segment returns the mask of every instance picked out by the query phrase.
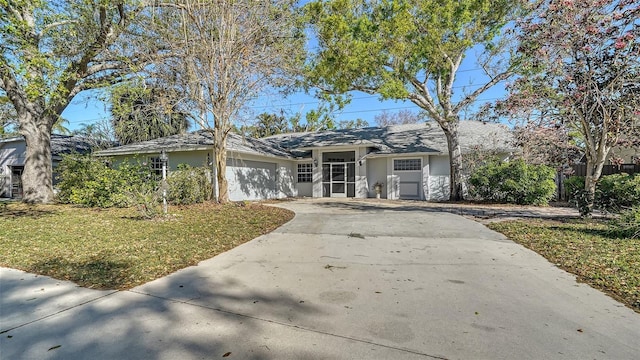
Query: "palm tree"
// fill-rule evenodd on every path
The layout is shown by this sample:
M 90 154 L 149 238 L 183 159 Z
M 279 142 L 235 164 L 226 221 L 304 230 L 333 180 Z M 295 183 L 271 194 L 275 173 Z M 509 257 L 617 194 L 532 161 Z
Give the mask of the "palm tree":
M 141 84 L 129 84 L 119 86 L 113 89 L 111 96 L 111 110 L 112 116 L 111 123 L 118 141 L 122 144 L 144 141 L 186 132 L 190 125 L 188 114 L 180 110 L 177 105 L 177 92 L 155 85 Z

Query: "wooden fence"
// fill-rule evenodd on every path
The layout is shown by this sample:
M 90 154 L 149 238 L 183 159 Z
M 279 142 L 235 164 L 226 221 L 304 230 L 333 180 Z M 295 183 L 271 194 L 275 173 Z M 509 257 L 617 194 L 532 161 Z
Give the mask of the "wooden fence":
M 572 166 L 573 170 L 572 174 L 568 176 L 558 173 L 555 180 L 556 181 L 557 189 L 556 199 L 561 200 L 567 200 L 567 195 L 565 191 L 564 185 L 564 181 L 569 177 L 574 176 L 586 176 L 586 164 L 577 164 Z M 622 173 L 633 174 L 640 173 L 640 165 L 636 164 L 623 164 L 619 166 L 615 165 L 603 165 L 602 176 Z
M 633 174 L 640 173 L 640 164 L 623 164 L 619 166 L 617 165 L 603 165 L 602 176 L 622 173 Z M 572 166 L 573 170 L 573 174 L 570 176 L 586 176 L 586 164 L 577 164 Z

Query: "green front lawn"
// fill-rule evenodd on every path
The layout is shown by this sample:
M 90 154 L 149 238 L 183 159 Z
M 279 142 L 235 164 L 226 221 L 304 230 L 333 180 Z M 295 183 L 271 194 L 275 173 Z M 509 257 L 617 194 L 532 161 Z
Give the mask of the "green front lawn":
M 561 268 L 578 276 L 579 280 L 605 292 L 640 313 L 640 239 L 626 239 L 613 237 L 603 222 L 593 221 L 589 222 L 580 220 L 564 221 L 533 220 L 535 221 L 513 221 L 493 223 L 488 225 L 492 229 L 502 233 L 512 240 L 540 254 Z
M 103 289 L 127 289 L 161 277 L 214 256 L 271 231 L 293 218 L 292 211 L 256 204 L 229 204 L 223 206 L 211 203 L 180 207 L 169 207 L 169 216 L 151 220 L 145 220 L 139 217 L 135 209 L 91 209 L 62 205 L 46 205 L 32 206 L 16 203 L 0 206 L 0 266 L 8 267 L 71 281 L 85 287 Z

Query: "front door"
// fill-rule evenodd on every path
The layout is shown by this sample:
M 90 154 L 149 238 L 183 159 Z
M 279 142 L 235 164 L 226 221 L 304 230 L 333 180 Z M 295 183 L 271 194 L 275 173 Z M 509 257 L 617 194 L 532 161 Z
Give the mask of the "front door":
M 11 181 L 11 191 L 10 198 L 22 198 L 23 194 L 22 179 L 22 175 L 24 168 L 23 166 L 12 166 Z
M 336 162 L 324 163 L 322 166 L 322 175 L 323 197 L 355 197 L 355 162 L 348 161 L 346 162 Z
M 331 168 L 331 197 L 346 197 L 346 163 L 340 163 L 338 164 L 330 164 Z

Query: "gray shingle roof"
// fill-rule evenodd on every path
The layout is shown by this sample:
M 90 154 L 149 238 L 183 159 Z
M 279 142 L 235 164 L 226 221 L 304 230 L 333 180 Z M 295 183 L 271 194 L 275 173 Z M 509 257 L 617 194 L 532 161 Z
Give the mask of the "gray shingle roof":
M 332 146 L 366 146 L 374 149 L 375 154 L 429 153 L 448 154 L 445 135 L 436 122 L 427 123 L 355 129 L 349 129 L 314 132 L 280 134 L 260 139 L 247 138 L 230 132 L 227 142 L 227 150 L 258 155 L 291 158 L 310 157 L 309 149 Z M 163 149 L 170 152 L 175 151 L 201 150 L 211 148 L 213 141 L 211 132 L 201 130 L 194 132 L 172 136 L 116 147 L 94 153 L 100 156 L 145 153 L 156 153 Z M 512 145 L 512 135 L 506 126 L 499 124 L 470 121 L 462 121 L 459 128 L 460 141 L 463 152 L 470 152 L 479 148 L 495 150 L 502 152 L 510 152 L 515 150 Z
M 92 145 L 91 139 L 80 136 L 52 134 L 51 137 L 51 151 L 53 156 L 59 156 L 64 154 L 77 153 L 85 154 L 91 152 L 92 148 L 91 143 Z M 0 139 L 0 143 L 19 142 L 25 142 L 24 137 L 20 136 L 10 138 Z
M 170 152 L 177 151 L 200 150 L 211 149 L 214 143 L 212 134 L 208 131 L 202 130 L 188 133 L 175 135 L 142 142 L 125 145 L 112 148 L 96 152 L 95 154 L 99 156 L 107 156 L 127 154 L 148 153 L 155 153 L 164 150 Z M 259 139 L 247 138 L 236 134 L 230 133 L 227 139 L 227 149 L 248 154 L 283 157 L 287 158 L 292 157 L 291 153 L 281 148 L 275 144 Z
M 51 151 L 53 156 L 58 155 L 74 153 L 78 153 L 83 154 L 91 152 L 92 149 L 91 140 L 84 137 L 78 136 L 71 136 L 52 134 L 51 141 Z
M 331 146 L 341 146 L 360 145 L 369 146 L 376 149 L 375 153 L 382 154 L 407 153 L 448 153 L 446 138 L 438 124 L 434 122 L 416 124 L 398 125 L 383 127 L 373 127 L 358 129 L 350 129 L 274 135 L 263 139 L 287 149 L 306 149 Z M 506 126 L 499 124 L 474 121 L 461 121 L 459 128 L 460 141 L 463 153 L 473 151 L 479 148 L 495 150 L 502 152 L 510 152 L 516 150 L 512 144 L 512 134 Z

